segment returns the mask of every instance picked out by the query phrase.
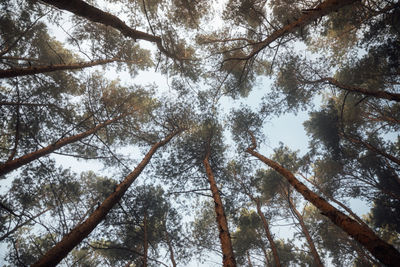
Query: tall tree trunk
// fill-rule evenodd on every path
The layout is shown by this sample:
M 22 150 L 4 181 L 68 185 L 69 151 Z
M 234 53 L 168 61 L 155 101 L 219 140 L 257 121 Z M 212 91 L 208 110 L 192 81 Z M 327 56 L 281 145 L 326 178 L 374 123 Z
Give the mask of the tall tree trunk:
M 140 174 L 149 162 L 155 152 L 161 147 L 167 143 L 176 135 L 183 130 L 180 129 L 173 132 L 159 142 L 154 144 L 142 160 L 132 172 L 126 176 L 124 180 L 116 187 L 115 191 L 106 198 L 103 202 L 83 223 L 78 225 L 60 241 L 35 263 L 32 267 L 42 266 L 44 267 L 57 265 L 63 258 L 67 256 L 69 252 L 93 231 L 96 227 L 106 216 L 113 207 L 123 196 L 130 186 Z
M 76 63 L 66 64 L 42 65 L 34 66 L 23 68 L 13 68 L 4 70 L 0 70 L 0 78 L 8 78 L 22 76 L 37 74 L 42 73 L 52 72 L 62 70 L 70 70 L 79 69 L 96 66 L 98 65 L 102 65 L 116 61 L 116 59 L 106 59 L 102 60 L 87 62 Z
M 343 7 L 354 3 L 360 0 L 326 0 L 314 8 L 309 10 L 306 12 L 296 20 L 286 25 L 282 28 L 275 31 L 271 33 L 268 37 L 254 45 L 253 49 L 246 57 L 232 58 L 227 60 L 247 60 L 253 57 L 270 44 L 279 38 L 294 31 L 298 28 L 303 27 L 318 19 Z
M 328 83 L 346 91 L 351 92 L 362 94 L 367 96 L 371 96 L 377 98 L 385 99 L 393 101 L 400 102 L 400 94 L 396 93 L 393 93 L 385 91 L 371 91 L 364 88 L 346 85 L 341 83 L 337 80 L 331 77 L 326 77 L 313 81 L 307 81 L 303 80 L 300 82 L 309 83 L 307 84 L 318 83 Z
M 94 133 L 112 123 L 128 115 L 128 112 L 112 119 L 99 124 L 93 128 L 79 134 L 74 135 L 69 137 L 63 138 L 54 143 L 43 148 L 20 157 L 10 161 L 6 162 L 2 165 L 0 165 L 0 176 L 8 173 L 41 157 L 47 155 L 64 146 L 75 142 L 80 140 Z
M 141 31 L 136 30 L 132 28 L 127 25 L 120 19 L 118 17 L 92 6 L 81 0 L 41 0 L 41 1 L 54 6 L 60 9 L 69 11 L 76 15 L 87 19 L 90 21 L 100 23 L 104 25 L 112 27 L 120 31 L 124 36 L 137 40 L 137 39 L 152 42 L 156 44 L 159 50 L 169 57 L 176 58 L 176 57 L 168 52 L 163 46 L 161 38 Z
M 262 221 L 267 238 L 270 244 L 270 245 L 274 259 L 274 260 L 276 267 L 280 267 L 281 266 L 280 259 L 278 253 L 277 248 L 274 241 L 271 233 L 269 227 L 268 223 L 261 209 L 261 204 L 259 199 L 256 199 L 252 198 L 256 203 L 257 212 Z
M 342 229 L 366 248 L 375 257 L 388 266 L 397 266 L 400 261 L 400 253 L 395 248 L 378 237 L 371 229 L 360 224 L 338 210 L 324 199 L 313 192 L 302 183 L 289 171 L 277 163 L 265 157 L 254 150 L 254 144 L 253 147 L 248 148 L 246 151 L 275 170 L 287 179 L 292 186 L 309 201 L 320 210 L 322 214 L 329 218 L 333 223 Z
M 165 229 L 165 236 L 168 247 L 170 253 L 170 257 L 171 261 L 173 267 L 176 267 L 176 263 L 174 253 L 173 247 L 170 239 L 169 234 L 166 228 Z
M 295 216 L 300 224 L 302 231 L 304 234 L 306 238 L 309 247 L 313 256 L 315 264 L 320 267 L 324 267 L 324 266 L 317 251 L 313 241 L 309 232 L 304 222 L 303 216 L 300 213 L 296 208 L 291 197 L 287 191 L 285 191 L 286 197 L 288 198 L 288 202 L 291 209 L 294 212 Z
M 143 247 L 143 267 L 147 267 L 148 249 L 148 239 L 147 222 L 147 214 L 145 211 L 144 216 L 143 224 L 144 222 L 143 230 L 144 234 Z
M 209 163 L 210 152 L 209 149 L 203 161 L 210 186 L 215 205 L 216 219 L 219 231 L 219 236 L 221 244 L 222 251 L 223 257 L 223 267 L 232 267 L 236 266 L 236 262 L 234 256 L 228 225 L 226 217 L 224 212 L 223 205 L 217 185 L 211 167 Z

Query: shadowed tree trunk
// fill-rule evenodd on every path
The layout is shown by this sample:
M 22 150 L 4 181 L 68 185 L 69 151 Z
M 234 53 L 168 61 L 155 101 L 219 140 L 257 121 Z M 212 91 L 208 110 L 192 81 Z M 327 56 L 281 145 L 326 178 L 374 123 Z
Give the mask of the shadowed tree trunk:
M 287 190 L 283 190 L 288 200 L 289 205 L 291 210 L 293 211 L 295 216 L 300 224 L 302 231 L 304 234 L 306 238 L 309 247 L 313 256 L 315 264 L 320 267 L 324 267 L 324 266 L 317 251 L 313 241 L 309 232 L 304 222 L 303 217 L 297 209 L 293 202 L 293 200 Z
M 172 246 L 168 231 L 167 230 L 166 228 L 165 231 L 165 236 L 168 247 L 170 253 L 170 257 L 171 261 L 173 267 L 176 267 L 176 263 L 174 253 L 173 246 Z
M 274 259 L 274 260 L 276 267 L 280 267 L 281 265 L 278 252 L 274 241 L 271 233 L 269 227 L 268 223 L 261 209 L 261 204 L 259 199 L 255 199 L 251 197 L 256 204 L 257 212 L 262 221 L 267 238 L 270 244 L 270 245 Z
M 102 65 L 120 60 L 112 59 L 101 60 L 88 62 L 75 63 L 67 64 L 42 65 L 26 67 L 27 68 L 13 68 L 5 70 L 0 70 L 0 78 L 8 78 L 22 76 L 37 74 L 42 73 L 52 72 L 62 70 L 70 70 L 79 69 L 101 65 Z
M 79 134 L 74 135 L 69 137 L 63 138 L 52 144 L 48 146 L 15 159 L 6 162 L 0 166 L 0 176 L 8 173 L 41 157 L 47 155 L 64 146 L 73 143 L 82 139 L 90 135 L 124 117 L 128 115 L 128 112 L 112 119 L 99 124 L 97 126 Z
M 291 172 L 284 168 L 279 164 L 267 158 L 255 151 L 255 145 L 253 142 L 253 146 L 248 148 L 246 152 L 252 155 L 272 168 L 286 178 L 289 183 L 307 200 L 309 201 L 320 210 L 323 215 L 327 217 L 336 225 L 342 229 L 366 248 L 375 257 L 388 266 L 397 266 L 400 261 L 400 253 L 391 245 L 381 239 L 369 228 L 360 224 L 335 208 L 324 199 L 313 192 L 297 179 Z
M 226 217 L 224 212 L 223 205 L 217 185 L 214 176 L 213 172 L 209 163 L 210 151 L 209 148 L 203 161 L 206 172 L 212 193 L 215 205 L 216 219 L 219 231 L 219 236 L 221 244 L 222 251 L 223 257 L 223 267 L 232 267 L 236 266 L 236 262 L 234 256 L 228 225 Z
M 167 137 L 153 145 L 145 156 L 135 169 L 129 174 L 125 178 L 116 188 L 114 192 L 106 198 L 100 206 L 81 224 L 77 226 L 52 248 L 35 263 L 31 267 L 43 266 L 44 267 L 57 265 L 63 258 L 67 256 L 69 252 L 93 231 L 96 227 L 106 216 L 113 207 L 123 196 L 130 186 L 140 174 L 149 162 L 155 152 L 161 147 L 167 143 L 176 135 L 180 133 L 183 129 L 178 129 L 167 136 Z

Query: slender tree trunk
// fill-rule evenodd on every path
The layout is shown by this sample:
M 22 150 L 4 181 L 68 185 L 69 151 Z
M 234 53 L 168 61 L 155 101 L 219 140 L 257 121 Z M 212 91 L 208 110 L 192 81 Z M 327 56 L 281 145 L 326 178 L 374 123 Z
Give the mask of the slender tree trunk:
M 291 209 L 295 214 L 295 215 L 299 222 L 306 239 L 309 246 L 314 259 L 315 264 L 320 267 L 324 267 L 324 266 L 317 251 L 313 241 L 309 232 L 304 222 L 303 217 L 300 213 L 296 208 L 294 204 L 292 199 L 288 193 L 289 192 L 285 192 Z
M 183 130 L 176 130 L 165 138 L 152 146 L 146 155 L 134 170 L 129 174 L 125 178 L 116 188 L 114 192 L 108 196 L 98 208 L 81 224 L 77 226 L 52 248 L 34 264 L 33 263 L 32 267 L 42 266 L 45 267 L 57 265 L 63 258 L 67 256 L 69 252 L 93 231 L 96 227 L 106 216 L 114 206 L 123 196 L 130 186 L 140 174 L 149 162 L 155 152 L 161 147 L 167 143 L 176 135 Z
M 328 83 L 346 91 L 351 92 L 357 93 L 378 98 L 385 99 L 393 101 L 400 102 L 400 94 L 383 91 L 371 91 L 364 88 L 357 87 L 353 86 L 349 86 L 341 83 L 337 80 L 331 77 L 327 77 L 314 81 L 305 81 L 305 83 Z
M 222 251 L 223 257 L 223 267 L 232 267 L 236 266 L 236 262 L 234 256 L 228 225 L 226 217 L 224 212 L 223 205 L 217 185 L 211 167 L 209 163 L 210 152 L 208 151 L 203 161 L 210 186 L 215 205 L 216 219 L 219 231 L 219 236 L 221 244 Z
M 269 263 L 268 254 L 265 247 L 264 243 L 262 241 L 261 248 L 262 250 L 265 258 L 265 262 L 266 266 L 269 266 Z
M 100 23 L 104 25 L 112 27 L 118 30 L 125 36 L 131 38 L 135 40 L 139 39 L 155 43 L 160 51 L 167 55 L 168 57 L 177 58 L 171 54 L 163 47 L 161 38 L 144 32 L 133 29 L 127 25 L 120 19 L 118 17 L 92 6 L 81 0 L 41 0 L 41 1 L 54 6 L 60 9 L 69 11 L 76 15 L 87 19 L 90 21 Z
M 170 257 L 171 261 L 173 267 L 176 267 L 176 262 L 175 260 L 173 247 L 170 239 L 168 231 L 165 228 L 165 236 L 168 247 L 170 253 Z
M 273 32 L 266 38 L 262 41 L 254 45 L 252 52 L 248 55 L 244 57 L 236 58 L 231 58 L 227 60 L 248 60 L 256 55 L 270 44 L 279 38 L 293 32 L 298 28 L 303 27 L 318 19 L 343 7 L 354 3 L 360 0 L 326 0 L 314 8 L 305 12 L 296 20 L 286 25 L 282 28 Z
M 246 151 L 275 170 L 287 179 L 292 186 L 309 201 L 320 210 L 322 214 L 329 218 L 333 223 L 342 229 L 366 248 L 375 257 L 388 266 L 397 266 L 400 261 L 400 253 L 395 248 L 378 237 L 371 229 L 360 224 L 335 208 L 324 199 L 313 192 L 302 183 L 289 171 L 277 163 L 267 158 L 250 148 L 249 147 Z
M 254 199 L 254 200 L 256 203 L 257 212 L 262 221 L 267 238 L 270 244 L 270 245 L 274 259 L 274 260 L 276 267 L 280 267 L 281 265 L 279 255 L 271 233 L 269 227 L 268 223 L 261 209 L 261 204 L 259 199 Z
M 247 258 L 248 262 L 248 266 L 251 267 L 253 267 L 250 256 L 249 251 L 246 251 Z
M 144 215 L 144 219 L 143 223 L 144 223 L 143 229 L 144 233 L 143 248 L 143 267 L 147 267 L 148 249 L 148 241 L 147 224 L 147 215 L 146 211 Z
M 126 116 L 127 116 L 127 113 L 111 119 L 99 124 L 93 128 L 82 133 L 61 139 L 54 143 L 43 148 L 20 157 L 4 163 L 3 165 L 0 165 L 0 176 L 1 176 L 10 172 L 41 157 L 47 155 L 64 146 L 73 143 L 82 139 L 88 136 Z
M 70 70 L 79 69 L 96 66 L 98 65 L 102 65 L 116 61 L 116 59 L 104 59 L 106 60 L 101 60 L 88 62 L 78 63 L 65 64 L 43 65 L 34 66 L 23 68 L 13 68 L 5 70 L 0 70 L 0 78 L 10 78 L 14 77 L 30 75 L 42 73 L 52 72 L 62 70 Z

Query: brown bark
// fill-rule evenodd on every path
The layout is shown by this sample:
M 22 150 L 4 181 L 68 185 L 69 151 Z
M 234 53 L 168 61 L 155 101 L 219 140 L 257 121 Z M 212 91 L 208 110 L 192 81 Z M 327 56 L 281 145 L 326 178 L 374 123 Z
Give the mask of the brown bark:
M 43 148 L 20 157 L 13 160 L 7 162 L 0 166 L 0 176 L 8 173 L 41 157 L 47 155 L 64 146 L 75 142 L 80 140 L 94 133 L 112 123 L 128 115 L 127 114 L 123 114 L 117 117 L 99 124 L 97 126 L 79 134 L 64 138 L 61 139 L 54 143 Z
M 249 251 L 246 251 L 247 258 L 248 262 L 248 266 L 251 267 L 253 267 L 250 256 Z
M 374 256 L 384 264 L 388 266 L 397 266 L 400 261 L 400 253 L 391 245 L 381 239 L 369 228 L 360 224 L 335 208 L 324 199 L 313 192 L 302 183 L 289 171 L 277 163 L 267 158 L 250 148 L 249 147 L 246 151 L 275 170 L 288 180 L 288 181 L 305 199 L 309 201 L 320 210 L 323 215 L 327 217 L 336 225 L 342 229 L 367 249 Z
M 173 267 L 176 267 L 176 263 L 174 253 L 173 246 L 172 246 L 168 231 L 165 228 L 165 236 L 168 247 L 170 253 L 170 257 L 171 261 Z
M 143 224 L 144 222 L 143 230 L 144 234 L 143 247 L 143 267 L 147 267 L 148 249 L 148 241 L 147 224 L 147 215 L 146 211 L 144 215 L 144 219 Z
M 106 216 L 113 207 L 123 196 L 130 186 L 140 174 L 148 163 L 157 149 L 169 142 L 173 137 L 183 130 L 176 130 L 159 142 L 154 144 L 142 160 L 132 172 L 126 176 L 124 180 L 116 187 L 115 191 L 106 198 L 103 202 L 83 223 L 79 224 L 59 242 L 35 263 L 31 266 L 34 267 L 41 266 L 45 267 L 57 265 L 63 258 L 67 256 L 69 252 L 93 231 L 96 227 Z
M 280 267 L 281 265 L 277 248 L 273 240 L 272 234 L 271 234 L 268 223 L 261 209 L 261 204 L 259 200 L 260 199 L 254 199 L 254 200 L 256 203 L 257 212 L 261 219 L 265 230 L 268 241 L 269 241 L 273 256 L 276 267 Z
M 223 267 L 232 267 L 236 266 L 236 262 L 234 256 L 228 225 L 226 217 L 224 212 L 223 205 L 217 185 L 211 167 L 209 163 L 210 152 L 208 150 L 203 161 L 210 186 L 215 205 L 216 219 L 219 231 L 219 236 L 222 250 L 223 260 Z
M 314 81 L 304 81 L 302 82 L 309 83 L 328 83 L 346 91 L 351 92 L 362 94 L 368 96 L 372 96 L 378 98 L 385 99 L 393 101 L 400 102 L 400 94 L 396 93 L 393 93 L 385 91 L 371 91 L 364 88 L 352 86 L 349 86 L 341 83 L 337 80 L 331 77 L 327 77 Z
M 87 19 L 90 21 L 100 23 L 104 25 L 112 27 L 118 30 L 125 36 L 131 38 L 135 40 L 143 40 L 155 43 L 160 51 L 169 57 L 177 58 L 171 54 L 163 47 L 161 38 L 157 36 L 133 29 L 127 25 L 120 19 L 118 17 L 92 6 L 81 0 L 41 0 L 41 1 L 54 6 L 60 9 L 66 10 L 71 12 L 76 15 Z
M 51 72 L 63 70 L 70 70 L 79 69 L 101 65 L 117 61 L 116 59 L 106 59 L 102 60 L 87 62 L 76 63 L 66 64 L 42 65 L 32 66 L 24 68 L 13 68 L 5 70 L 0 70 L 0 78 L 9 78 L 21 76 L 31 75 L 35 74 Z
M 308 11 L 296 20 L 286 25 L 282 28 L 273 32 L 266 38 L 260 42 L 255 45 L 251 53 L 244 57 L 232 58 L 227 59 L 229 60 L 247 60 L 253 57 L 270 44 L 279 38 L 294 31 L 299 27 L 303 27 L 318 19 L 343 7 L 354 3 L 360 0 L 326 0 L 311 10 Z
M 324 266 L 316 249 L 314 243 L 308 230 L 304 222 L 303 217 L 300 213 L 296 208 L 294 204 L 292 199 L 288 193 L 289 192 L 285 192 L 288 199 L 289 205 L 291 209 L 294 213 L 297 219 L 300 224 L 302 231 L 304 234 L 314 259 L 316 266 L 322 267 Z

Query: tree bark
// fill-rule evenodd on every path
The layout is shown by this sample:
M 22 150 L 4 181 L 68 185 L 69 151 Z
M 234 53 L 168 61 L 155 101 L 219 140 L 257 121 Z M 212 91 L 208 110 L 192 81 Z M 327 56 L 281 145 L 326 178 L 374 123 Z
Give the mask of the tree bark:
M 367 249 L 374 256 L 384 264 L 388 266 L 397 266 L 400 261 L 400 253 L 395 248 L 378 237 L 371 229 L 360 224 L 335 208 L 324 199 L 313 192 L 302 183 L 289 171 L 277 163 L 267 158 L 250 148 L 249 147 L 246 151 L 275 170 L 287 179 L 292 186 L 309 201 L 320 210 L 322 214 L 329 218 L 333 223 L 342 229 Z
M 170 253 L 170 257 L 171 261 L 173 267 L 176 267 L 176 263 L 174 253 L 173 246 L 172 246 L 168 231 L 165 228 L 165 236 L 168 247 Z
M 317 250 L 316 249 L 314 243 L 308 230 L 304 222 L 303 217 L 300 213 L 296 208 L 291 197 L 290 196 L 288 192 L 285 192 L 287 199 L 288 197 L 288 202 L 291 209 L 294 213 L 297 219 L 300 224 L 302 231 L 304 234 L 306 238 L 307 242 L 309 246 L 314 259 L 315 264 L 320 267 L 324 267 Z
M 216 219 L 219 231 L 219 236 L 222 250 L 223 258 L 223 267 L 236 267 L 236 262 L 234 256 L 228 225 L 226 217 L 224 212 L 223 205 L 217 185 L 211 167 L 209 163 L 210 152 L 208 151 L 203 161 L 210 186 L 215 205 Z
M 51 72 L 63 70 L 70 70 L 79 69 L 96 66 L 98 65 L 102 65 L 113 62 L 119 60 L 113 59 L 106 59 L 102 60 L 87 62 L 76 63 L 66 64 L 42 65 L 33 66 L 24 68 L 13 68 L 5 70 L 0 70 L 0 78 L 9 78 L 21 76 L 31 75 L 35 74 Z
M 234 58 L 230 58 L 227 60 L 247 60 L 253 57 L 270 44 L 279 38 L 287 34 L 292 32 L 298 28 L 303 27 L 318 19 L 343 7 L 354 3 L 360 0 L 326 0 L 313 9 L 308 11 L 296 20 L 286 25 L 282 28 L 273 32 L 266 38 L 260 42 L 255 45 L 252 51 L 247 56 L 243 57 Z
M 99 124 L 95 127 L 82 133 L 61 139 L 53 144 L 47 146 L 43 148 L 20 157 L 10 161 L 6 162 L 0 166 L 0 176 L 1 176 L 10 172 L 41 157 L 47 155 L 64 146 L 75 142 L 80 140 L 94 133 L 112 123 L 128 115 L 127 113 L 111 119 Z
M 246 251 L 247 258 L 248 262 L 248 266 L 251 267 L 253 267 L 251 260 L 251 258 L 249 252 L 250 251 Z
M 254 200 L 256 203 L 257 212 L 261 219 L 266 233 L 267 238 L 270 244 L 276 267 L 281 267 L 281 265 L 279 255 L 271 233 L 269 227 L 268 223 L 261 209 L 261 204 L 259 200 L 260 199 L 254 199 Z
M 161 38 L 144 32 L 133 29 L 127 25 L 120 19 L 118 17 L 92 6 L 81 0 L 41 0 L 41 1 L 58 8 L 69 11 L 76 15 L 87 19 L 90 21 L 100 23 L 104 25 L 112 27 L 118 30 L 125 36 L 131 38 L 135 40 L 143 40 L 155 43 L 160 51 L 169 57 L 177 58 L 171 54 L 163 47 Z
M 92 232 L 96 227 L 106 216 L 114 206 L 123 196 L 130 186 L 140 174 L 149 162 L 155 152 L 161 147 L 170 141 L 175 135 L 179 134 L 182 130 L 180 129 L 173 132 L 159 142 L 154 144 L 142 160 L 132 172 L 126 176 L 124 180 L 116 187 L 115 191 L 106 198 L 103 202 L 83 223 L 78 225 L 59 242 L 35 263 L 31 266 L 33 267 L 44 266 L 42 267 L 52 266 L 56 266 L 63 258 L 67 256 L 70 251 Z

